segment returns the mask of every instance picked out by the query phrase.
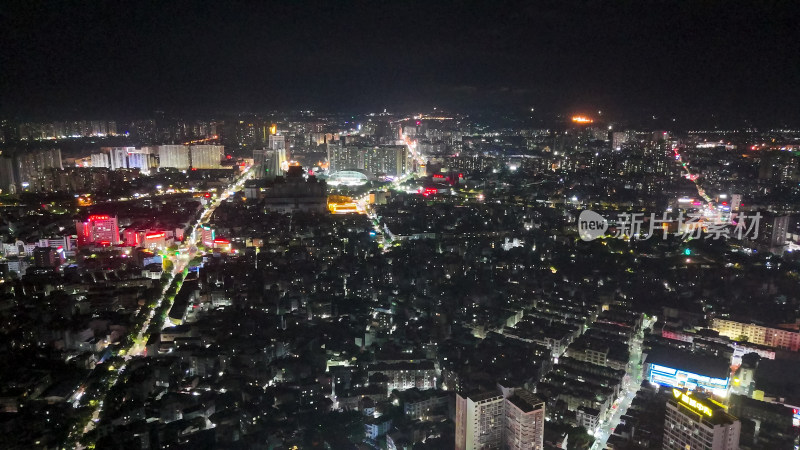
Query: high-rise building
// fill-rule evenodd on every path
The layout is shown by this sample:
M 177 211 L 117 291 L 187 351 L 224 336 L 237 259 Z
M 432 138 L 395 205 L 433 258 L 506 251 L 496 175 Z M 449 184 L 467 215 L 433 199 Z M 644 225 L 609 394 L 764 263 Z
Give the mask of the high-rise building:
M 786 215 L 780 216 L 772 215 L 768 215 L 761 220 L 764 225 L 762 230 L 758 232 L 758 239 L 765 250 L 772 253 L 781 254 L 786 250 L 787 246 L 790 216 Z
M 79 246 L 92 244 L 103 245 L 116 245 L 120 243 L 118 223 L 117 217 L 113 217 L 106 215 L 90 215 L 86 221 L 75 221 Z
M 543 450 L 545 411 L 544 400 L 524 389 L 502 389 L 496 392 L 492 391 L 474 395 L 456 395 L 455 450 L 512 449 Z
M 128 156 L 129 152 L 134 151 L 136 147 L 114 147 L 106 149 L 109 153 L 110 165 L 111 170 L 128 169 L 129 167 L 128 160 Z
M 131 148 L 127 151 L 127 163 L 129 169 L 139 169 L 140 172 L 147 175 L 153 165 L 153 147 L 143 147 L 139 149 Z
M 708 450 L 738 450 L 741 424 L 737 418 L 727 413 L 726 408 L 722 405 L 702 395 L 679 389 L 673 387 L 672 396 L 667 402 L 662 449 L 669 450 L 701 449 Z
M 528 391 L 519 389 L 506 399 L 505 408 L 505 427 L 504 431 L 506 448 L 510 450 L 542 450 L 544 445 L 544 418 L 545 405 L 544 401 Z
M 104 147 L 101 153 L 91 155 L 92 167 L 106 167 L 112 170 L 135 169 L 139 169 L 141 173 L 148 174 L 152 165 L 152 155 L 155 149 L 154 147 L 143 147 L 139 149 L 132 147 Z
M 409 169 L 409 158 L 408 149 L 405 145 L 381 146 L 367 150 L 364 154 L 364 170 L 365 170 L 375 175 L 380 174 L 384 174 L 388 176 L 401 176 L 407 173 Z
M 240 120 L 236 123 L 235 130 L 237 144 L 242 147 L 255 146 L 259 140 L 259 129 L 263 130 L 263 126 L 252 118 L 249 120 Z
M 345 146 L 337 146 L 331 145 L 328 150 L 329 168 L 330 173 L 345 170 L 362 170 L 367 172 L 371 175 L 402 176 L 410 171 L 410 163 L 408 149 L 406 145 L 394 145 L 367 147 Z
M 627 133 L 623 132 L 617 132 L 611 132 L 612 150 L 619 150 L 626 141 L 627 143 Z
M 257 179 L 273 180 L 278 176 L 282 176 L 287 163 L 287 158 L 285 148 L 278 148 L 274 149 L 268 148 L 263 149 L 257 149 L 253 151 L 254 165 L 256 169 L 255 173 Z
M 264 178 L 264 169 L 263 165 L 265 160 L 266 149 L 253 149 L 253 165 L 255 169 L 255 178 L 260 179 Z
M 189 150 L 190 154 L 191 167 L 197 169 L 216 169 L 221 168 L 220 163 L 224 154 L 224 147 L 221 145 L 192 145 Z
M 110 167 L 109 155 L 105 153 L 97 153 L 91 155 L 91 166 L 97 168 L 106 168 Z
M 347 170 L 359 169 L 362 164 L 360 162 L 360 148 L 352 146 L 347 146 L 328 144 L 328 150 L 329 172 L 332 174 L 340 171 Z
M 185 170 L 190 168 L 189 147 L 184 145 L 161 145 L 158 147 L 159 163 L 159 167 L 164 168 L 173 168 L 181 170 Z
M 712 318 L 710 324 L 710 328 L 716 331 L 722 336 L 737 340 L 742 336 L 747 337 L 747 342 L 753 344 L 786 349 L 795 352 L 800 351 L 800 332 L 774 327 L 768 327 L 760 324 L 739 322 L 721 318 Z
M 49 169 L 63 169 L 60 149 L 46 149 L 20 154 L 16 158 L 16 180 L 18 184 L 18 190 L 37 192 L 44 190 L 45 184 L 45 176 L 49 171 Z
M 17 183 L 14 171 L 14 159 L 10 157 L 0 157 L 0 189 L 2 193 L 15 193 L 17 189 Z
M 203 225 L 201 233 L 201 241 L 203 245 L 209 248 L 213 248 L 215 237 L 215 231 L 207 225 Z
M 489 392 L 480 394 L 463 397 L 458 393 L 456 397 L 455 450 L 477 450 L 493 448 L 500 448 L 503 432 L 504 424 L 503 424 L 505 400 L 501 394 L 496 392 Z
M 49 247 L 37 247 L 33 253 L 35 266 L 41 268 L 50 268 L 57 267 L 61 262 L 59 254 L 56 249 Z
M 274 150 L 285 150 L 286 147 L 285 136 L 282 135 L 270 134 L 268 138 L 268 148 Z

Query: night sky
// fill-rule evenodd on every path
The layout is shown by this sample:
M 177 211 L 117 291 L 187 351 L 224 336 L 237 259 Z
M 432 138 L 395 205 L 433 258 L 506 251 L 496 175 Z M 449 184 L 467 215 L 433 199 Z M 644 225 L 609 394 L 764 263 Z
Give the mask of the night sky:
M 541 2 L 365 2 L 165 2 L 4 2 L 0 7 L 0 113 L 28 117 L 84 117 L 106 114 L 145 114 L 157 108 L 181 114 L 314 108 L 327 111 L 448 108 L 522 111 L 534 107 L 541 112 L 603 111 L 609 117 L 628 118 L 654 114 L 686 121 L 708 119 L 713 114 L 723 123 L 797 124 L 800 120 L 800 9 L 797 2 L 724 2 L 568 1 Z

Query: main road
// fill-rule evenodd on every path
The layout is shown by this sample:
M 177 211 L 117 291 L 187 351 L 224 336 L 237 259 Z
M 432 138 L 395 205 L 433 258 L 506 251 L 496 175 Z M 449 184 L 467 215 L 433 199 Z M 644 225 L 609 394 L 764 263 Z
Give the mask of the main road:
M 175 277 L 185 269 L 188 263 L 195 255 L 197 251 L 197 245 L 199 238 L 198 229 L 209 221 L 217 207 L 238 191 L 251 174 L 252 166 L 248 166 L 239 177 L 235 178 L 230 186 L 204 208 L 199 218 L 192 227 L 192 231 L 179 246 L 177 256 L 174 260 L 173 269 L 155 307 L 151 309 L 147 319 L 134 340 L 134 346 L 129 350 L 126 359 L 141 354 L 144 347 L 144 337 L 152 319 L 166 297 L 165 295 Z
M 391 236 L 387 236 L 386 230 L 380 227 L 380 222 L 379 218 L 372 209 L 368 200 L 370 195 L 369 191 L 354 200 L 373 222 L 374 231 L 377 235 L 381 235 L 385 242 L 391 243 L 392 239 Z M 397 178 L 389 185 L 383 188 L 384 191 L 390 191 L 398 188 L 403 183 L 416 175 L 413 173 L 407 173 Z M 384 252 L 387 251 L 386 246 L 384 246 Z
M 166 293 L 178 274 L 182 273 L 197 251 L 197 241 L 201 234 L 197 233 L 198 228 L 207 223 L 212 216 L 216 208 L 239 190 L 251 174 L 252 166 L 245 169 L 219 196 L 204 207 L 199 218 L 192 226 L 192 231 L 179 246 L 179 252 L 172 270 L 155 306 L 150 310 L 147 318 L 128 348 L 119 349 L 118 354 L 125 357 L 124 362 L 118 367 L 110 367 L 109 382 L 104 385 L 98 396 L 100 399 L 96 404 L 90 420 L 82 427 L 78 424 L 70 433 L 67 441 L 75 444 L 77 448 L 83 448 L 78 442 L 79 438 L 92 430 L 98 421 L 103 408 L 105 398 L 111 389 L 121 379 L 120 375 L 126 368 L 127 362 L 131 357 L 140 355 L 144 349 L 146 333 L 155 314 L 165 301 L 171 301 L 166 298 Z M 94 375 L 96 367 L 87 379 Z M 78 406 L 77 399 L 73 406 Z

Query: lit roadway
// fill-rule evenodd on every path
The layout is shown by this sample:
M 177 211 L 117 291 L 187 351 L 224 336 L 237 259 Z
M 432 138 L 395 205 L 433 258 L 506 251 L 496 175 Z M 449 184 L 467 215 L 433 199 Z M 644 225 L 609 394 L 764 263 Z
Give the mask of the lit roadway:
M 641 361 L 641 347 L 644 335 L 643 331 L 651 326 L 656 320 L 654 316 L 653 318 L 645 316 L 641 329 L 636 334 L 631 342 L 629 363 L 626 369 L 626 374 L 623 380 L 620 396 L 616 399 L 611 408 L 611 415 L 601 422 L 595 430 L 589 430 L 589 434 L 593 434 L 595 441 L 590 450 L 600 450 L 606 448 L 606 444 L 609 437 L 620 422 L 621 416 L 625 414 L 640 387 L 643 380 L 643 373 Z
M 725 217 L 725 210 L 720 206 L 716 205 L 711 197 L 709 197 L 698 181 L 698 176 L 692 173 L 687 162 L 683 161 L 681 154 L 679 152 L 679 147 L 674 147 L 673 151 L 675 159 L 681 164 L 681 166 L 686 173 L 688 179 L 694 183 L 697 190 L 698 194 L 706 203 L 702 212 L 704 217 L 709 219 L 715 223 L 720 223 L 731 222 L 732 218 L 732 215 L 727 215 L 728 220 L 723 220 Z
M 365 211 L 368 216 L 373 222 L 374 231 L 384 237 L 384 242 L 391 242 L 391 237 L 387 237 L 384 229 L 380 227 L 380 224 L 377 216 L 371 208 L 368 201 L 369 197 L 369 193 L 367 193 L 358 198 L 354 199 L 361 209 Z M 393 181 L 385 190 L 389 190 L 396 189 L 401 184 L 406 181 L 414 175 L 413 173 L 408 173 Z M 387 251 L 386 246 L 384 246 L 384 251 Z
M 151 310 L 148 318 L 134 342 L 139 342 L 141 345 L 134 344 L 134 348 L 131 348 L 127 355 L 134 356 L 139 355 L 143 349 L 144 344 L 143 339 L 151 319 L 154 317 L 156 311 L 164 300 L 166 292 L 176 275 L 182 272 L 188 263 L 195 255 L 197 251 L 197 243 L 200 235 L 197 232 L 198 228 L 207 223 L 218 206 L 241 188 L 245 180 L 249 178 L 251 167 L 248 167 L 235 181 L 231 186 L 220 195 L 217 199 L 206 206 L 200 217 L 193 227 L 191 233 L 178 248 L 179 255 L 174 259 L 174 266 L 170 276 L 169 281 L 162 292 L 156 307 Z
M 384 242 L 391 241 L 391 236 L 388 240 L 383 228 L 381 228 L 377 215 L 371 210 L 368 200 L 369 196 L 369 192 L 354 200 L 358 205 L 368 216 L 373 222 L 373 226 L 376 233 L 384 237 Z M 404 142 L 407 147 L 412 159 L 419 164 L 424 163 L 422 155 L 416 152 L 417 145 L 416 141 L 410 140 L 407 135 L 403 135 Z M 401 184 L 414 176 L 414 173 L 406 173 L 396 179 L 387 187 L 383 190 L 392 190 L 397 188 Z M 411 118 L 405 118 L 398 121 L 407 120 Z M 385 245 L 383 251 L 387 251 Z
M 179 247 L 179 255 L 175 260 L 173 269 L 155 306 L 151 309 L 147 318 L 136 337 L 132 339 L 133 343 L 131 347 L 126 349 L 120 349 L 119 355 L 124 355 L 127 362 L 132 356 L 140 355 L 144 348 L 146 333 L 151 321 L 164 301 L 168 301 L 165 295 L 177 274 L 181 273 L 197 252 L 197 242 L 200 234 L 195 231 L 210 219 L 218 206 L 241 188 L 246 179 L 250 178 L 252 166 L 246 169 L 220 196 L 205 207 L 200 217 L 193 227 L 192 232 Z M 126 363 L 122 363 L 119 368 L 109 367 L 111 372 L 108 383 L 98 397 L 100 398 L 90 420 L 79 433 L 85 434 L 93 429 L 100 416 L 103 407 L 104 399 L 109 391 L 120 380 L 120 374 L 126 369 Z M 76 439 L 75 432 L 78 430 L 73 430 L 70 434 L 68 441 Z M 77 399 L 74 405 L 78 405 Z M 78 443 L 78 449 L 82 447 Z
M 689 180 L 693 181 L 696 187 L 699 196 L 705 200 L 708 204 L 709 208 L 713 202 L 711 198 L 706 194 L 705 190 L 701 187 L 697 181 L 697 176 L 691 173 L 687 163 L 683 161 L 677 147 L 673 149 L 676 160 L 680 162 L 682 167 L 685 171 Z

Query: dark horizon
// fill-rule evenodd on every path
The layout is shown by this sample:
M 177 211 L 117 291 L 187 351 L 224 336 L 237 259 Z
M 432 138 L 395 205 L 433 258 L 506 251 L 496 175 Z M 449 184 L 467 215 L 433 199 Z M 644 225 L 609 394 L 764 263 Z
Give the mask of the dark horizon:
M 684 125 L 775 126 L 799 124 L 800 68 L 795 62 L 800 50 L 800 34 L 791 21 L 799 13 L 797 4 L 692 3 L 664 2 L 654 4 L 562 1 L 532 3 L 506 2 L 478 5 L 446 2 L 373 4 L 369 2 L 264 4 L 253 2 L 224 4 L 179 2 L 116 5 L 111 3 L 94 5 L 21 3 L 1 9 L 3 42 L 0 114 L 29 118 L 57 117 L 142 116 L 159 109 L 184 114 L 208 114 L 223 111 L 317 110 L 334 111 L 430 110 L 434 107 L 463 111 L 523 112 L 532 108 L 549 114 L 596 113 L 599 109 L 612 121 L 638 121 L 653 114 Z

